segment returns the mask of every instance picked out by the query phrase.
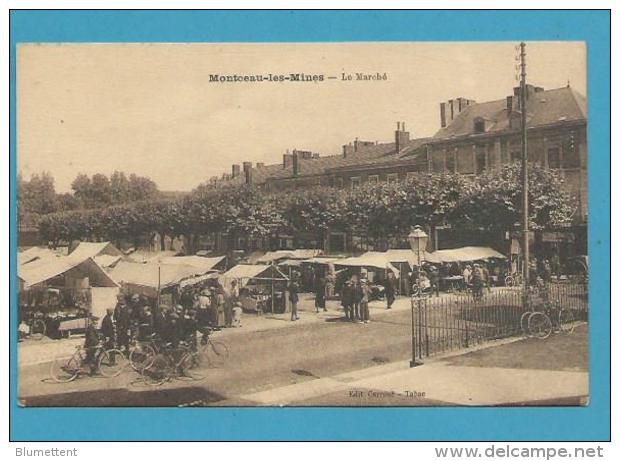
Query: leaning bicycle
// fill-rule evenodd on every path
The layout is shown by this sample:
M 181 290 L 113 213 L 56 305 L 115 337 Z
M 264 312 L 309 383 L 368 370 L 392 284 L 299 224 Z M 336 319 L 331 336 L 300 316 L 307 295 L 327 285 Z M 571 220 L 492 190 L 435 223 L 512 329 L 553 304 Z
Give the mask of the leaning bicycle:
M 144 382 L 148 385 L 157 386 L 177 378 L 188 378 L 194 380 L 202 380 L 206 375 L 206 371 L 204 366 L 198 353 L 191 350 L 189 346 L 184 343 L 174 346 L 168 343 L 163 346 L 152 358 L 151 362 L 148 367 L 142 368 L 140 372 Z
M 542 339 L 548 338 L 553 332 L 570 334 L 574 331 L 575 325 L 575 318 L 572 309 L 563 308 L 556 302 L 550 300 L 548 292 L 546 288 L 540 289 L 531 289 L 526 298 L 527 311 L 523 313 L 520 319 L 520 325 L 523 332 L 526 336 L 530 336 Z
M 52 380 L 59 383 L 66 383 L 72 381 L 81 375 L 93 372 L 99 372 L 105 377 L 115 377 L 121 374 L 128 364 L 128 360 L 120 350 L 114 348 L 106 349 L 102 343 L 94 347 L 94 352 L 92 356 L 93 363 L 89 362 L 87 350 L 83 346 L 79 345 L 70 357 L 62 357 L 58 358 L 51 363 L 49 373 Z

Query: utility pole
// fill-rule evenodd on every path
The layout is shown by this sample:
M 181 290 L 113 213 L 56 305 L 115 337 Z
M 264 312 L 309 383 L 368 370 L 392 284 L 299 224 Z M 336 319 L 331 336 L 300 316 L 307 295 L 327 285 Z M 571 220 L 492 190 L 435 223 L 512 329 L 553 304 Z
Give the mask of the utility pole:
M 529 209 L 528 161 L 527 136 L 527 94 L 526 81 L 525 42 L 520 42 L 520 99 L 521 121 L 521 166 L 523 205 L 522 227 L 523 231 L 523 242 L 522 246 L 523 252 L 523 273 L 524 293 L 527 293 L 527 289 L 529 285 Z

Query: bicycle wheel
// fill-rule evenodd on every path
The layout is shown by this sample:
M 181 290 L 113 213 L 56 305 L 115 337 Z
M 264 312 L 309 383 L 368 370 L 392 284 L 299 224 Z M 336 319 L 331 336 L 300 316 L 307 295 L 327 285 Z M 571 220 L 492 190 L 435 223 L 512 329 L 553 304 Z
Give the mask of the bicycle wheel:
M 529 311 L 525 311 L 521 316 L 520 321 L 520 326 L 522 331 L 525 336 L 529 336 L 530 332 L 528 326 L 529 319 L 533 312 Z
M 187 353 L 182 360 L 179 366 L 180 369 L 184 375 L 191 378 L 195 380 L 200 380 L 205 378 L 207 373 L 205 361 L 201 354 L 195 353 Z
M 229 356 L 229 351 L 227 345 L 223 342 L 216 340 L 209 340 L 207 344 L 204 349 L 204 354 L 207 358 L 208 362 L 211 366 L 218 367 L 222 365 Z
M 66 383 L 74 380 L 78 375 L 81 368 L 80 364 L 80 360 L 74 355 L 67 359 L 67 357 L 58 358 L 51 363 L 50 368 L 50 376 L 52 380 L 58 383 Z
M 574 331 L 575 327 L 575 319 L 572 310 L 568 309 L 561 309 L 559 315 L 559 323 L 561 332 L 568 334 L 570 334 Z
M 140 372 L 142 369 L 147 368 L 151 365 L 156 354 L 156 353 L 152 346 L 148 344 L 137 344 L 131 351 L 129 355 L 129 362 L 131 366 L 135 371 Z
M 163 354 L 156 354 L 153 358 L 152 362 L 150 366 L 141 370 L 141 375 L 144 382 L 148 385 L 155 386 L 163 384 L 166 381 L 170 379 L 173 370 L 169 360 Z
M 44 321 L 40 319 L 35 319 L 32 324 L 31 329 L 31 337 L 36 340 L 40 340 L 45 336 L 46 330 L 46 325 Z
M 531 335 L 540 339 L 546 339 L 551 335 L 552 331 L 552 323 L 549 317 L 545 314 L 541 312 L 533 312 L 528 321 L 528 329 Z
M 115 377 L 121 374 L 128 364 L 128 360 L 120 350 L 116 349 L 110 349 L 102 352 L 98 360 L 98 368 L 102 375 L 106 377 Z

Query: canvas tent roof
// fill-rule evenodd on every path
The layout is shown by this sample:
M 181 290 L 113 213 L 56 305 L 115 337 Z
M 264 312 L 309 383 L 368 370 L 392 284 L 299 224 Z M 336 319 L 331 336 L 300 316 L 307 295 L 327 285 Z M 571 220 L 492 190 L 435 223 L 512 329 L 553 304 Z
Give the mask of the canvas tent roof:
M 72 256 L 52 256 L 40 259 L 18 267 L 18 277 L 24 281 L 24 288 L 28 288 L 34 285 L 40 284 L 60 275 L 69 275 L 75 277 L 88 277 L 91 286 L 108 287 L 114 287 L 118 286 L 112 278 L 106 273 L 104 269 L 91 258 L 80 259 Z
M 241 264 L 236 266 L 235 266 L 228 271 L 221 275 L 222 278 L 227 279 L 259 279 L 288 280 L 288 277 L 272 265 L 255 265 Z
M 176 265 L 180 264 L 190 266 L 204 273 L 210 271 L 221 262 L 225 259 L 225 256 L 212 257 L 190 256 L 173 256 L 171 257 L 164 257 L 160 259 L 162 265 L 174 264 Z
M 322 250 L 316 249 L 297 249 L 295 250 L 280 250 L 267 252 L 256 260 L 257 263 L 267 263 L 281 259 L 306 259 L 311 258 L 318 255 L 322 253 Z
M 40 247 L 32 247 L 28 249 L 17 253 L 18 265 L 28 264 L 33 261 L 45 258 L 56 257 L 64 256 L 59 252 L 48 248 Z
M 203 276 L 205 271 L 200 270 L 193 266 L 185 264 L 159 264 L 155 262 L 142 263 L 128 262 L 121 261 L 117 265 L 111 272 L 112 278 L 118 282 L 152 288 L 164 288 L 176 285 L 182 281 L 197 276 Z
M 106 268 L 110 268 L 114 266 L 119 261 L 123 258 L 122 256 L 104 255 L 106 254 L 102 255 L 96 256 L 93 258 L 101 267 Z
M 360 256 L 341 259 L 334 262 L 335 266 L 356 267 L 369 267 L 381 269 L 389 269 L 398 277 L 400 273 L 396 267 L 394 267 L 387 253 L 379 252 L 367 252 Z
M 504 255 L 489 247 L 466 246 L 468 247 L 458 248 L 454 249 L 438 250 L 434 252 L 425 254 L 425 261 L 432 263 L 463 262 L 487 259 L 490 258 L 506 259 Z
M 114 246 L 111 242 L 107 241 L 108 242 L 80 242 L 78 245 L 69 255 L 75 258 L 82 259 L 103 255 L 123 256 L 122 252 Z

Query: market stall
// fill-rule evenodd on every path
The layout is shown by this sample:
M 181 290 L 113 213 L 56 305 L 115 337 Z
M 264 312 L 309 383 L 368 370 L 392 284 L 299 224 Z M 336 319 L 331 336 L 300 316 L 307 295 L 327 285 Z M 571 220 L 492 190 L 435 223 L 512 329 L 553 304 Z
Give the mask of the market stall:
M 55 337 L 85 329 L 87 312 L 91 312 L 99 316 L 106 310 L 105 299 L 115 296 L 118 291 L 118 285 L 100 265 L 91 257 L 84 258 L 79 255 L 61 256 L 49 255 L 29 262 L 18 267 L 20 328 L 25 329 L 36 320 L 45 324 L 45 329 L 48 336 Z
M 239 291 L 240 298 L 243 306 L 243 298 L 248 297 L 261 303 L 261 310 L 273 312 L 285 312 L 288 308 L 288 303 L 286 294 L 289 277 L 286 275 L 274 265 L 257 265 L 242 264 L 235 266 L 220 276 L 220 282 L 226 289 L 230 290 L 233 281 L 236 281 Z

